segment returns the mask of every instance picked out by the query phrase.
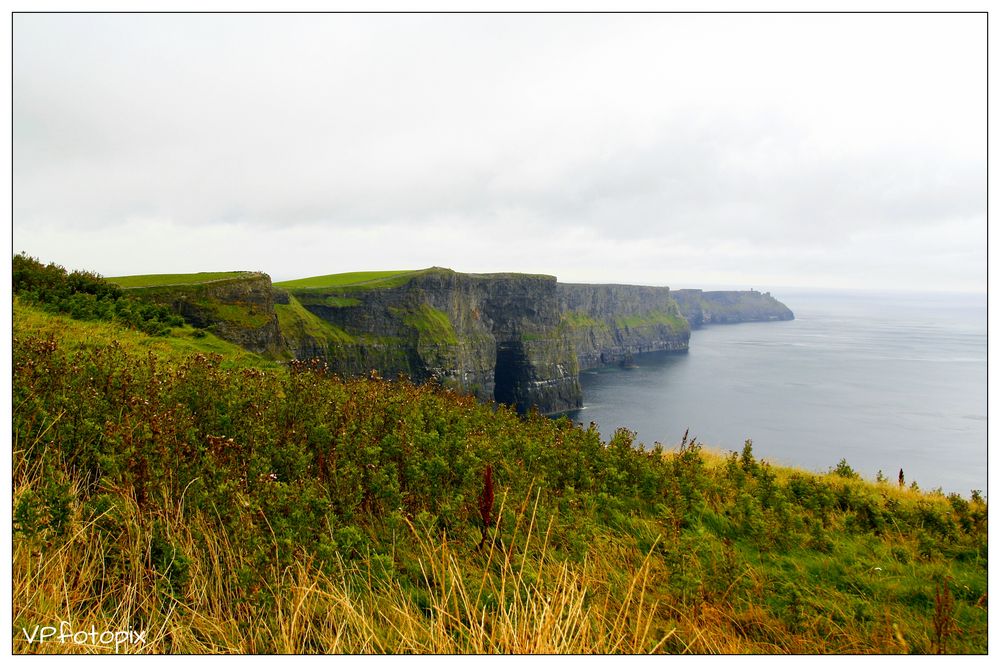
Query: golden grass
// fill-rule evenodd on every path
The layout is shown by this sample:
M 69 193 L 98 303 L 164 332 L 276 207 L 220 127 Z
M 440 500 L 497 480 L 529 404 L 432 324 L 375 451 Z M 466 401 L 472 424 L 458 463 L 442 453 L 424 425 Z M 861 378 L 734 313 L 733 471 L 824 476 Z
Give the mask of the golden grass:
M 121 489 L 104 489 L 118 498 L 120 533 L 110 534 L 97 529 L 101 515 L 85 521 L 77 509 L 68 539 L 57 549 L 46 549 L 36 540 L 19 536 L 13 541 L 13 583 L 14 653 L 111 653 L 116 648 L 109 644 L 26 640 L 36 626 L 63 626 L 73 630 L 145 631 L 145 643 L 118 645 L 118 653 L 460 653 L 644 653 L 660 650 L 671 635 L 652 631 L 659 622 L 658 605 L 646 592 L 651 580 L 649 554 L 636 569 L 625 565 L 624 598 L 608 587 L 610 570 L 622 570 L 624 563 L 595 551 L 579 562 L 550 560 L 548 533 L 535 523 L 535 513 L 523 511 L 515 531 L 522 541 L 502 545 L 495 537 L 480 550 L 411 528 L 423 577 L 424 602 L 419 605 L 398 581 L 371 576 L 371 562 L 340 563 L 339 576 L 327 575 L 310 558 L 267 573 L 273 605 L 247 604 L 231 573 L 241 564 L 239 552 L 207 515 L 185 516 L 180 502 L 158 515 L 143 514 L 130 494 Z M 183 595 L 166 595 L 166 577 L 151 566 L 152 521 L 164 526 L 170 540 L 193 558 Z M 14 489 L 14 503 L 41 479 L 36 471 L 21 471 L 22 482 Z M 123 565 L 117 572 L 107 572 L 109 561 Z
M 608 535 L 599 537 L 581 560 L 560 559 L 550 546 L 551 526 L 537 523 L 538 493 L 522 500 L 505 544 L 495 530 L 482 549 L 410 525 L 406 558 L 420 563 L 420 596 L 394 576 L 379 576 L 372 558 L 339 563 L 331 570 L 305 556 L 289 567 L 264 569 L 266 603 L 251 601 L 233 573 L 251 564 L 210 514 L 185 511 L 182 498 L 153 513 L 141 511 L 129 489 L 104 487 L 102 491 L 116 498 L 116 532 L 98 528 L 104 515 L 86 518 L 75 505 L 67 539 L 53 546 L 17 533 L 13 541 L 13 650 L 17 653 L 138 653 L 540 654 L 689 653 L 697 654 L 814 653 L 835 645 L 840 653 L 906 652 L 909 646 L 888 616 L 875 637 L 863 637 L 827 616 L 811 615 L 794 628 L 759 605 L 735 602 L 727 592 L 712 598 L 681 599 L 664 587 L 673 569 L 683 567 L 654 553 L 657 543 L 646 553 Z M 26 640 L 36 626 L 65 626 L 74 630 L 143 631 L 144 643 L 119 645 Z M 151 555 L 154 521 L 191 562 L 183 591 L 170 591 L 167 577 L 155 568 Z M 26 492 L 39 493 L 45 478 L 41 470 L 24 468 L 23 443 L 14 443 L 14 506 Z M 764 596 L 768 577 L 750 563 L 739 576 L 752 596 Z M 890 493 L 909 494 L 909 490 L 889 488 Z

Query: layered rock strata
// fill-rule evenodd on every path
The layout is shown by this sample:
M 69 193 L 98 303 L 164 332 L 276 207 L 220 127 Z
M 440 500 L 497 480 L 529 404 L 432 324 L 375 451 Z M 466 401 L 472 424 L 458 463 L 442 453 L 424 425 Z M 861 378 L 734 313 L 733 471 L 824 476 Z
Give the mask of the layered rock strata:
M 354 374 L 374 368 L 384 375 L 404 373 L 416 381 L 434 380 L 484 399 L 509 403 L 522 412 L 533 406 L 546 413 L 579 407 L 581 398 L 575 350 L 560 328 L 561 321 L 555 277 L 514 274 L 461 274 L 443 268 L 418 272 L 399 286 L 290 289 L 291 295 L 304 308 L 351 339 L 328 344 L 324 357 L 335 371 Z M 295 355 L 318 350 L 294 350 Z
M 137 289 L 138 295 L 168 305 L 192 323 L 248 349 L 280 359 L 323 359 L 333 372 L 347 376 L 366 375 L 373 371 L 390 378 L 402 373 L 417 382 L 433 381 L 481 399 L 506 403 L 523 412 L 533 407 L 545 413 L 566 411 L 581 406 L 580 369 L 628 362 L 637 354 L 659 351 L 687 351 L 692 327 L 721 322 L 792 319 L 791 311 L 771 296 L 757 292 L 709 292 L 629 285 L 561 284 L 553 276 L 518 274 L 465 274 L 436 268 L 325 288 L 301 286 L 304 280 L 274 287 L 266 274 L 254 273 L 210 282 Z
M 622 285 L 559 284 L 557 288 L 565 330 L 575 349 L 580 369 L 627 362 L 637 354 L 656 351 L 687 351 L 691 329 L 681 314 L 669 288 Z

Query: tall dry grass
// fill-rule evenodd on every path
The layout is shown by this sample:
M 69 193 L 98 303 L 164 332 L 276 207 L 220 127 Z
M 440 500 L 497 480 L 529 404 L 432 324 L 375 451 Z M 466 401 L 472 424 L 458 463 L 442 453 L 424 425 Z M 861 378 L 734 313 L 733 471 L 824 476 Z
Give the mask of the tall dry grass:
M 409 527 L 424 584 L 420 600 L 396 578 L 375 575 L 371 559 L 339 564 L 332 576 L 308 558 L 265 574 L 271 605 L 249 604 L 233 574 L 241 564 L 239 551 L 204 513 L 185 517 L 182 501 L 155 515 L 144 513 L 125 489 L 104 489 L 118 498 L 116 524 L 125 527 L 115 535 L 96 529 L 103 515 L 84 520 L 77 507 L 62 545 L 52 549 L 38 539 L 16 536 L 13 545 L 14 652 L 42 653 L 297 653 L 475 653 L 646 653 L 661 650 L 673 632 L 662 630 L 664 613 L 650 594 L 651 560 L 648 553 L 638 567 L 631 567 L 611 553 L 594 550 L 578 562 L 554 559 L 549 544 L 550 528 L 536 524 L 537 495 L 530 514 L 524 502 L 510 541 L 502 543 L 495 535 L 479 549 Z M 171 542 L 191 558 L 183 594 L 170 593 L 167 578 L 152 565 L 152 522 L 164 527 Z M 98 642 L 27 641 L 35 626 L 64 627 L 73 631 L 144 631 L 144 642 L 115 646 Z M 40 480 L 38 471 L 21 471 L 14 502 Z

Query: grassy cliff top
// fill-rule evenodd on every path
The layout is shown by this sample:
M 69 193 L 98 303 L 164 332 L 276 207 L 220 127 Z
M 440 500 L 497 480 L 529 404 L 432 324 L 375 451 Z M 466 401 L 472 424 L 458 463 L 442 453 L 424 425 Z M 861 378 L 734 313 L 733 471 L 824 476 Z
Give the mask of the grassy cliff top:
M 276 286 L 292 289 L 319 289 L 335 287 L 356 286 L 390 287 L 404 284 L 417 274 L 424 272 L 419 270 L 390 270 L 388 271 L 371 271 L 342 273 L 311 277 L 275 283 Z
M 273 283 L 277 286 L 291 290 L 315 290 L 333 288 L 384 288 L 401 286 L 418 276 L 434 274 L 456 274 L 453 270 L 440 267 L 432 267 L 418 270 L 374 271 L 350 272 L 311 277 Z M 526 278 L 556 280 L 554 276 L 542 274 L 533 274 L 509 272 L 500 273 L 457 273 L 471 278 L 488 279 L 501 279 Z
M 156 274 L 110 277 L 104 278 L 109 282 L 116 284 L 124 288 L 136 288 L 199 284 L 240 278 L 261 276 L 261 273 L 244 271 L 230 271 L 228 272 L 204 272 L 181 274 Z

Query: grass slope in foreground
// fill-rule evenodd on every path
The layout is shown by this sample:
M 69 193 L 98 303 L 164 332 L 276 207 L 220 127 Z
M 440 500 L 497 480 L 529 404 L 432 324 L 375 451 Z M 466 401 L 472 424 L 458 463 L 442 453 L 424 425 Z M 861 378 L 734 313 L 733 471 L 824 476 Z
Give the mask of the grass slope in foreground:
M 27 642 L 32 628 L 69 622 L 73 629 L 145 630 L 145 643 L 119 646 L 121 651 L 167 653 L 355 653 L 538 652 L 575 653 L 985 653 L 987 649 L 987 508 L 984 498 L 936 495 L 859 479 L 844 460 L 826 475 L 773 466 L 756 458 L 749 443 L 740 453 L 712 453 L 689 441 L 671 449 L 638 449 L 625 429 L 604 443 L 597 431 L 534 415 L 525 418 L 434 387 L 370 379 L 339 380 L 312 363 L 278 367 L 226 362 L 227 357 L 177 349 L 171 333 L 154 337 L 107 322 L 80 322 L 15 303 L 13 344 L 12 551 L 14 652 L 112 652 L 114 646 Z

